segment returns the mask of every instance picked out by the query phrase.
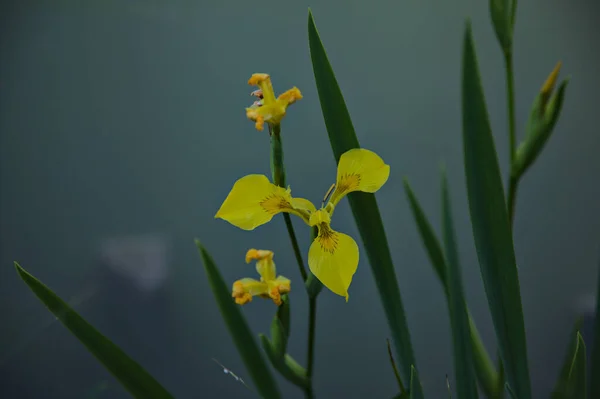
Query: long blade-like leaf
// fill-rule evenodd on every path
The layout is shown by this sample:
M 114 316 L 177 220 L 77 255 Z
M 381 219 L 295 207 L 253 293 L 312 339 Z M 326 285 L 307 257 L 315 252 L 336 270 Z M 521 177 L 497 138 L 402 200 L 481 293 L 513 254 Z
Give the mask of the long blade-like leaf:
M 212 258 L 200 242 L 197 239 L 195 242 L 203 262 L 207 277 L 218 305 L 221 313 L 245 365 L 260 395 L 264 398 L 280 398 L 278 388 L 253 336 L 253 335 L 240 310 L 231 298 L 231 294 Z
M 401 366 L 402 375 L 405 382 L 409 380 L 411 366 L 416 364 L 402 300 L 385 233 L 378 206 L 374 194 L 355 192 L 348 196 L 351 208 L 361 236 L 385 311 L 397 353 L 397 358 Z M 344 99 L 316 27 L 313 17 L 309 10 L 308 30 L 310 53 L 321 106 L 332 149 L 337 163 L 343 153 L 351 149 L 360 147 Z
M 497 337 L 499 349 L 509 384 L 519 399 L 531 399 L 531 392 L 527 356 L 526 340 L 518 276 L 511 231 L 506 208 L 504 193 L 497 156 L 487 113 L 470 24 L 467 22 L 463 55 L 462 97 L 464 161 L 472 226 L 482 276 Z
M 410 399 L 419 399 L 424 397 L 422 390 L 422 386 L 418 376 L 418 373 L 414 366 L 411 366 L 410 377 Z
M 478 394 L 472 358 L 472 353 L 469 318 L 464 297 L 457 247 L 454 230 L 448 186 L 445 172 L 442 172 L 442 220 L 444 243 L 447 263 L 448 301 L 453 340 L 455 375 L 455 381 L 458 398 L 477 398 Z
M 447 298 L 449 298 L 448 289 L 448 284 L 446 276 L 446 264 L 441 245 L 418 200 L 407 179 L 403 181 L 412 212 L 430 261 L 443 287 Z M 468 314 L 469 320 L 470 334 L 475 371 L 480 385 L 485 394 L 489 397 L 496 397 L 499 389 L 503 390 L 504 386 L 498 383 L 499 376 L 491 359 L 482 341 L 475 323 L 470 314 Z
M 44 304 L 75 336 L 78 340 L 84 344 L 87 348 L 126 389 L 136 398 L 172 398 L 171 394 L 164 389 L 151 375 L 107 338 L 99 332 L 76 312 L 72 308 L 45 285 L 15 262 L 15 267 L 19 275 L 32 291 Z
M 596 302 L 597 300 L 594 316 L 595 320 L 593 334 L 591 341 L 592 348 L 591 361 L 590 376 L 592 376 L 591 380 L 590 393 L 592 398 L 600 398 L 600 325 L 600 266 L 598 269 L 598 280 L 596 294 Z
M 404 179 L 404 185 L 411 209 L 428 256 L 431 263 L 442 285 L 447 296 L 448 294 L 448 286 L 446 274 L 447 274 L 443 251 L 434 231 L 419 203 L 407 179 Z

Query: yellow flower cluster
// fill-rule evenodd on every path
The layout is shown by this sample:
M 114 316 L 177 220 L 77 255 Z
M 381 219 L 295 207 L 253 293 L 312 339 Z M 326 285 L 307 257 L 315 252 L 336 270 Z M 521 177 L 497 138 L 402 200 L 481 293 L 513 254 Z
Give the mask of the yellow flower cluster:
M 238 179 L 215 216 L 245 230 L 251 230 L 270 221 L 275 215 L 283 212 L 295 215 L 303 220 L 308 226 L 317 226 L 318 234 L 310 246 L 308 254 L 308 264 L 311 271 L 325 286 L 333 292 L 348 299 L 348 289 L 359 264 L 359 250 L 354 238 L 336 231 L 331 226 L 331 219 L 340 200 L 348 194 L 357 191 L 373 193 L 380 189 L 389 177 L 390 169 L 378 155 L 366 149 L 352 149 L 343 154 L 340 158 L 337 171 L 337 178 L 328 202 L 318 210 L 308 199 L 292 197 L 290 188 L 285 189 L 270 182 L 266 176 L 258 174 L 251 174 Z M 276 304 L 280 303 L 280 295 L 290 291 L 290 281 L 283 277 L 276 277 L 272 251 L 250 250 L 246 258 L 247 263 L 252 259 L 257 259 L 257 270 L 262 280 L 242 279 L 234 283 L 232 294 L 238 304 L 248 303 L 254 295 L 272 298 Z M 254 94 L 262 99 L 246 110 L 248 117 L 256 122 L 256 128 L 262 130 L 264 123 L 278 124 L 285 115 L 286 107 L 302 97 L 298 89 L 294 87 L 275 99 L 269 76 L 265 74 L 254 74 L 248 83 L 261 87 Z

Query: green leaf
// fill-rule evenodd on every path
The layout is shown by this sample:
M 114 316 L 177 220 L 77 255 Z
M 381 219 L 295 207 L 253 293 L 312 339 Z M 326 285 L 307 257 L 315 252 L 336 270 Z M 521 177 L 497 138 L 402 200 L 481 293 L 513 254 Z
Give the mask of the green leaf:
M 470 25 L 468 22 L 466 28 L 463 58 L 462 96 L 464 161 L 470 212 L 473 231 L 481 272 L 496 333 L 500 353 L 508 381 L 519 399 L 531 399 L 531 393 L 525 332 L 518 275 L 513 245 L 512 234 L 509 222 L 498 161 L 487 112 Z
M 586 359 L 586 349 L 584 341 L 580 333 L 577 332 L 575 353 L 570 368 L 567 383 L 567 391 L 569 399 L 587 399 Z
M 511 51 L 512 45 L 513 28 L 512 17 L 512 0 L 490 0 L 489 3 L 490 13 L 496 36 L 504 52 L 507 53 Z
M 472 358 L 472 352 L 468 312 L 464 296 L 457 248 L 451 211 L 450 199 L 445 171 L 442 171 L 442 220 L 444 243 L 446 253 L 448 286 L 448 301 L 453 340 L 455 379 L 458 398 L 477 398 L 478 394 Z
M 295 361 L 292 357 L 287 354 L 283 356 L 279 356 L 271 341 L 263 334 L 259 334 L 261 344 L 269 359 L 274 368 L 279 371 L 281 375 L 294 384 L 302 388 L 306 388 L 310 386 L 310 383 L 308 379 L 306 370 Z
M 232 300 L 230 290 L 229 290 L 212 258 L 202 245 L 199 240 L 195 240 L 196 245 L 202 258 L 206 274 L 221 313 L 237 348 L 251 377 L 255 384 L 260 395 L 265 398 L 281 398 L 277 386 L 267 365 L 263 358 L 251 331 L 242 314 L 239 306 Z
M 15 268 L 21 278 L 41 301 L 75 336 L 106 368 L 135 398 L 172 398 L 171 394 L 164 389 L 151 375 L 113 343 L 99 332 L 45 285 L 15 262 Z
M 448 285 L 446 275 L 446 266 L 443 251 L 434 231 L 419 203 L 409 183 L 408 179 L 404 178 L 404 185 L 405 191 L 423 243 L 430 261 L 440 281 L 447 296 L 448 296 Z
M 412 366 L 411 365 L 410 378 L 410 399 L 423 399 L 424 397 L 422 389 L 422 386 L 418 376 L 417 370 Z
M 448 301 L 448 285 L 446 275 L 446 264 L 441 245 L 418 200 L 407 179 L 405 179 L 404 184 L 410 206 L 427 253 L 431 263 L 443 287 Z M 499 386 L 498 383 L 499 376 L 483 343 L 474 321 L 469 313 L 469 324 L 474 366 L 480 386 L 486 395 L 491 398 L 497 397 L 498 393 L 498 389 L 503 390 L 504 386 Z
M 405 380 L 409 380 L 410 366 L 416 364 L 402 300 L 388 244 L 378 206 L 374 194 L 355 192 L 348 195 L 349 202 L 363 242 L 387 318 L 396 350 L 397 358 L 400 363 L 402 375 Z M 360 147 L 342 94 L 329 61 L 318 32 L 311 12 L 309 10 L 308 30 L 310 53 L 318 92 L 325 123 L 336 162 L 338 162 L 342 154 L 351 149 Z
M 577 350 L 577 342 L 578 344 L 577 336 L 583 324 L 583 320 L 580 316 L 576 321 L 569 339 L 569 344 L 558 379 L 555 384 L 551 397 L 553 399 L 557 399 L 568 398 L 567 388 L 572 362 Z
M 592 339 L 592 346 L 590 375 L 596 377 L 591 379 L 590 393 L 592 398 L 600 398 L 600 378 L 597 377 L 600 376 L 600 268 L 599 266 L 598 275 L 598 280 L 596 294 L 596 302 L 597 300 L 594 316 L 595 322 Z

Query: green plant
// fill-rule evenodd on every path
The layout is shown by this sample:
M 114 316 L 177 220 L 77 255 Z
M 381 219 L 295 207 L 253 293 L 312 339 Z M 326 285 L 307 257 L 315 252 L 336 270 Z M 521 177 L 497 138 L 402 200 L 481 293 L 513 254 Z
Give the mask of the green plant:
M 296 87 L 275 98 L 268 74 L 254 74 L 249 83 L 261 88 L 253 93 L 260 99 L 246 111 L 259 131 L 267 124 L 270 137 L 272 184 L 266 176 L 250 175 L 238 180 L 216 216 L 246 230 L 251 230 L 282 213 L 306 292 L 309 308 L 306 367 L 286 353 L 290 336 L 291 284 L 289 279 L 277 275 L 272 251 L 250 249 L 245 261 L 256 260 L 260 280 L 245 278 L 234 283 L 230 291 L 211 256 L 197 239 L 196 243 L 217 303 L 258 394 L 266 398 L 282 397 L 269 365 L 305 393 L 307 399 L 315 396 L 312 382 L 317 301 L 324 286 L 347 299 L 350 282 L 358 264 L 358 248 L 353 238 L 332 229 L 331 224 L 335 207 L 342 197 L 347 196 L 374 276 L 392 336 L 394 351 L 388 341 L 389 356 L 400 389 L 397 398 L 424 398 L 399 287 L 375 193 L 387 180 L 390 168 L 373 152 L 361 149 L 341 91 L 312 16 L 309 11 L 308 39 L 315 80 L 328 137 L 339 169 L 336 182 L 326 195 L 321 208 L 317 209 L 310 201 L 292 196 L 287 184 L 284 163 L 281 124 L 289 105 L 303 98 Z M 462 105 L 464 164 L 472 228 L 482 277 L 498 343 L 498 369 L 484 346 L 463 294 L 460 262 L 453 224 L 450 188 L 443 172 L 441 180 L 442 232 L 440 241 L 406 178 L 405 189 L 415 221 L 431 263 L 446 296 L 451 323 L 455 374 L 454 385 L 458 398 L 477 398 L 480 390 L 489 398 L 532 398 L 518 271 L 515 259 L 512 231 L 517 189 L 523 175 L 534 163 L 551 135 L 560 114 L 568 80 L 562 81 L 555 92 L 560 64 L 552 71 L 534 100 L 522 143 L 517 145 L 512 47 L 517 0 L 490 0 L 491 19 L 504 57 L 507 85 L 510 167 L 506 196 L 485 101 L 471 25 L 466 22 L 462 61 Z M 38 297 L 117 378 L 137 398 L 165 398 L 171 396 L 158 382 L 110 341 L 99 333 L 50 290 L 16 263 L 18 273 Z M 553 394 L 554 398 L 586 398 L 589 389 L 591 397 L 600 397 L 600 380 L 586 377 L 585 344 L 576 324 L 563 368 Z M 237 305 L 248 303 L 255 296 L 271 298 L 277 306 L 268 337 L 260 333 L 260 347 Z M 308 271 L 289 215 L 298 216 L 308 225 L 312 243 L 308 256 Z M 600 373 L 600 324 L 593 335 L 592 376 Z

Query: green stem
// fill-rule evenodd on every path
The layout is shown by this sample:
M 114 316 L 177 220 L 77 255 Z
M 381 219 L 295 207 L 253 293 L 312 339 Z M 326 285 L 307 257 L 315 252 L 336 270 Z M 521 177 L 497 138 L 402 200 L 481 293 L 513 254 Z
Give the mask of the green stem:
M 286 178 L 283 160 L 283 154 L 280 125 L 276 125 L 272 127 L 269 124 L 269 129 L 271 140 L 271 168 L 273 181 L 275 185 L 286 188 Z M 307 273 L 305 268 L 297 239 L 290 216 L 287 212 L 283 214 L 287 230 L 292 244 L 293 251 L 304 283 L 307 278 Z
M 519 179 L 511 175 L 509 182 L 508 195 L 507 206 L 509 218 L 510 225 L 513 226 L 514 220 L 515 211 L 516 203 L 516 195 L 518 187 Z
M 309 381 L 308 388 L 304 390 L 306 398 L 313 398 L 314 396 L 312 385 L 312 380 L 314 361 L 314 344 L 315 340 L 316 318 L 316 297 L 311 297 L 309 300 L 309 327 L 308 336 L 307 359 L 307 376 Z
M 504 56 L 506 76 L 507 94 L 507 101 L 509 128 L 510 173 L 507 197 L 507 207 L 511 228 L 513 224 L 515 212 L 517 188 L 518 188 L 519 178 L 514 175 L 514 166 L 517 148 L 516 143 L 515 101 L 514 90 L 514 78 L 512 54 L 512 49 L 504 50 Z M 516 3 L 514 3 L 515 9 L 516 7 Z
M 305 397 L 308 399 L 314 398 L 312 382 L 312 377 L 314 361 L 314 348 L 316 324 L 316 296 L 319 292 L 317 288 L 312 294 L 307 288 L 309 296 L 309 324 L 307 354 L 307 374 L 308 384 L 304 387 Z M 286 187 L 286 181 L 285 170 L 283 160 L 283 151 L 281 137 L 281 130 L 280 125 L 269 126 L 269 130 L 271 141 L 271 167 L 273 183 L 281 187 Z M 291 219 L 289 213 L 284 213 L 284 219 L 303 281 L 306 284 L 308 277 Z M 311 229 L 311 234 L 314 234 L 315 229 Z

